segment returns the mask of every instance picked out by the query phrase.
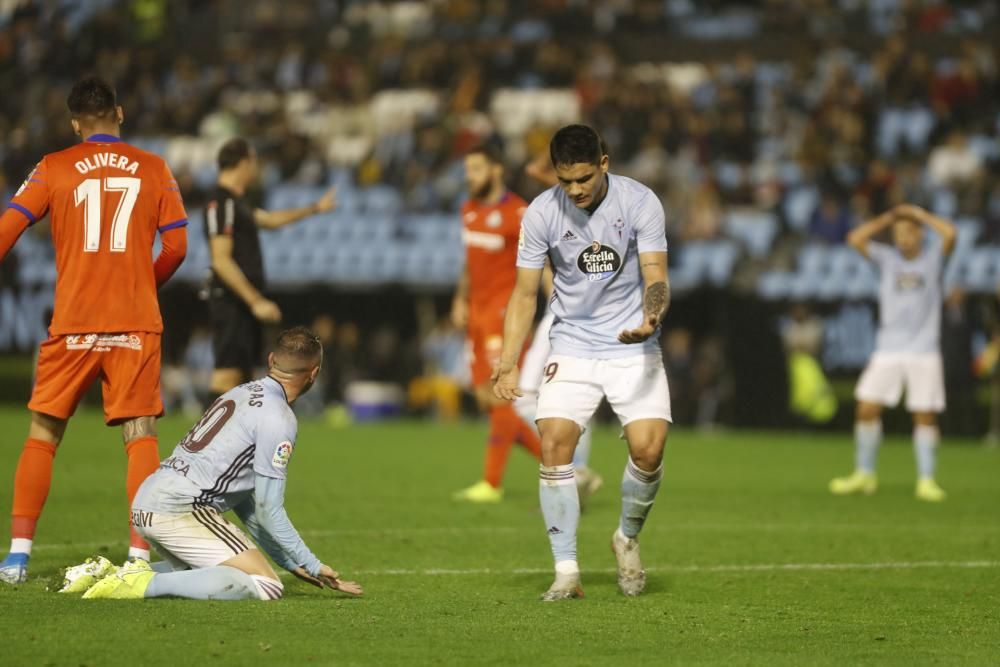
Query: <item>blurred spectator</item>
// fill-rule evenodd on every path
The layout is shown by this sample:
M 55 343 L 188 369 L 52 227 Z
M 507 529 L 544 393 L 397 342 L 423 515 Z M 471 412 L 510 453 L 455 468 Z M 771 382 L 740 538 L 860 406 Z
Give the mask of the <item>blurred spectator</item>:
M 462 390 L 469 385 L 468 364 L 465 358 L 465 333 L 454 326 L 449 314 L 439 319 L 434 327 L 425 337 L 421 345 L 421 353 L 423 361 L 423 373 L 410 382 L 408 393 L 408 402 L 411 409 L 420 411 L 433 406 L 438 417 L 447 421 L 454 421 L 460 416 Z
M 811 312 L 805 304 L 795 304 L 782 325 L 782 338 L 786 353 L 789 388 L 789 408 L 792 413 L 810 423 L 824 423 L 830 421 L 836 414 L 838 402 L 818 360 L 823 340 L 823 329 L 822 320 Z
M 962 130 L 954 129 L 948 133 L 946 141 L 932 150 L 929 157 L 928 166 L 928 175 L 932 184 L 941 187 L 961 188 L 973 184 L 981 177 L 983 166 L 981 157 L 971 149 L 966 135 Z
M 849 208 L 830 193 L 824 193 L 819 204 L 811 217 L 809 228 L 809 239 L 819 241 L 832 245 L 844 243 L 851 228 L 851 216 Z

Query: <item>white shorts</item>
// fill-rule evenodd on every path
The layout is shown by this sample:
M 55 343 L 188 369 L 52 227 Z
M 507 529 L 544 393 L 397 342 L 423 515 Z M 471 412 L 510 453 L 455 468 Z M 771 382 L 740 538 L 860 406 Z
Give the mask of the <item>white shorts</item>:
M 227 520 L 215 508 L 205 507 L 183 514 L 162 514 L 136 509 L 132 509 L 131 522 L 136 531 L 153 546 L 156 551 L 176 569 L 213 567 L 255 547 L 239 528 Z
M 942 412 L 946 406 L 942 358 L 940 354 L 886 353 L 877 351 L 871 358 L 860 378 L 855 391 L 855 398 L 860 401 L 891 407 L 898 405 L 905 387 L 906 397 L 906 409 L 910 412 Z
M 554 318 L 552 312 L 548 311 L 539 322 L 536 328 L 532 342 L 525 354 L 521 363 L 519 387 L 524 394 L 537 394 L 542 381 L 544 371 L 551 349 L 549 334 Z
M 570 419 L 584 429 L 605 396 L 623 426 L 640 419 L 661 419 L 671 421 L 671 409 L 668 383 L 662 359 L 659 355 L 641 355 L 611 359 L 587 359 L 562 355 L 551 355 L 543 370 L 543 379 L 539 393 L 536 419 L 555 418 Z

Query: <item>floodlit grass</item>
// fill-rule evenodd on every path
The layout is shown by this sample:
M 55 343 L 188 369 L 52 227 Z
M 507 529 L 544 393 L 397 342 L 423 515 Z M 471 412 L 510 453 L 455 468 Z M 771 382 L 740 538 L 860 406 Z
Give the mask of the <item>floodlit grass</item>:
M 95 412 L 75 417 L 56 461 L 54 485 L 37 537 L 29 583 L 17 589 L 0 588 L 0 608 L 5 628 L 0 665 L 205 665 L 284 664 L 458 665 L 835 664 L 996 664 L 1000 657 L 1000 452 L 948 441 L 941 453 L 940 483 L 951 495 L 943 505 L 921 504 L 913 498 L 913 461 L 908 442 L 890 439 L 880 457 L 881 490 L 871 498 L 834 498 L 825 491 L 829 477 L 849 471 L 852 458 L 849 435 L 674 432 L 668 446 L 663 487 L 641 540 L 649 577 L 648 594 L 633 600 L 618 595 L 609 544 L 618 514 L 617 484 L 626 456 L 615 429 L 602 427 L 595 435 L 593 465 L 607 480 L 580 523 L 580 555 L 586 599 L 547 605 L 537 599 L 550 583 L 551 560 L 537 504 L 536 466 L 524 454 L 512 454 L 503 505 L 484 507 L 451 504 L 450 492 L 476 480 L 480 471 L 485 424 L 440 425 L 406 422 L 332 430 L 319 422 L 303 422 L 289 477 L 289 513 L 309 544 L 326 562 L 366 586 L 365 598 L 353 601 L 286 578 L 286 598 L 280 602 L 88 601 L 56 595 L 60 568 L 99 552 L 118 560 L 126 553 L 124 458 L 118 431 L 105 428 Z M 9 513 L 10 483 L 28 418 L 24 411 L 0 409 L 0 432 L 6 433 L 0 464 L 0 513 Z M 190 425 L 177 417 L 160 422 L 162 456 Z

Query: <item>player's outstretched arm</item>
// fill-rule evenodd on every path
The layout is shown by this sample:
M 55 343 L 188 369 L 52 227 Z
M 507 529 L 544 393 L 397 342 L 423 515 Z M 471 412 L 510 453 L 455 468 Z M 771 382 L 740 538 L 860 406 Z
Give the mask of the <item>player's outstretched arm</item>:
M 332 210 L 336 207 L 336 188 L 331 188 L 319 199 L 309 206 L 275 211 L 268 211 L 261 209 L 254 209 L 254 222 L 259 227 L 267 229 L 275 229 L 293 223 L 310 216 L 325 213 Z
M 628 344 L 640 343 L 646 340 L 656 332 L 669 308 L 671 298 L 667 266 L 667 252 L 647 252 L 639 254 L 640 268 L 644 283 L 643 313 L 644 317 L 643 323 L 636 329 L 622 331 L 618 337 L 620 342 Z
M 894 210 L 890 210 L 878 216 L 863 223 L 850 232 L 847 238 L 847 243 L 865 257 L 870 258 L 868 247 L 870 240 L 886 229 L 895 221 L 896 217 Z
M 363 591 L 356 582 L 343 581 L 337 572 L 320 561 L 306 545 L 292 524 L 284 508 L 285 480 L 271 477 L 265 475 L 255 474 L 255 484 L 253 513 L 259 526 L 259 530 L 269 536 L 281 553 L 285 554 L 285 564 L 281 565 L 299 578 L 313 585 L 342 591 L 352 595 L 361 595 Z
M 918 206 L 909 204 L 901 204 L 893 209 L 896 214 L 908 217 L 935 230 L 942 240 L 942 254 L 949 255 L 954 248 L 957 234 L 955 226 L 950 222 Z
M 516 282 L 507 306 L 504 323 L 503 345 L 499 363 L 493 374 L 493 389 L 496 397 L 505 400 L 513 400 L 522 395 L 518 385 L 518 362 L 526 339 L 534 322 L 538 296 L 542 275 L 542 268 L 536 269 L 517 267 Z

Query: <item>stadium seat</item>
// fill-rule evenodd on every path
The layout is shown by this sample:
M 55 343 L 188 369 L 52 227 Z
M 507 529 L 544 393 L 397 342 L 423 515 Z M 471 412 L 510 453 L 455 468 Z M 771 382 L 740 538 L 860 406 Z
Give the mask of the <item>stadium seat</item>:
M 773 214 L 749 209 L 736 209 L 731 211 L 725 216 L 724 227 L 727 235 L 742 242 L 752 257 L 760 258 L 767 255 L 778 232 L 778 222 Z

